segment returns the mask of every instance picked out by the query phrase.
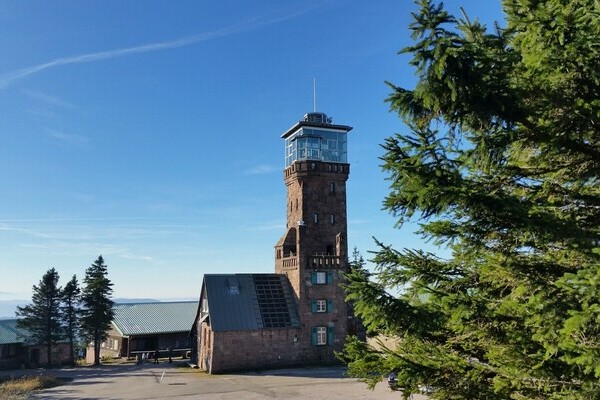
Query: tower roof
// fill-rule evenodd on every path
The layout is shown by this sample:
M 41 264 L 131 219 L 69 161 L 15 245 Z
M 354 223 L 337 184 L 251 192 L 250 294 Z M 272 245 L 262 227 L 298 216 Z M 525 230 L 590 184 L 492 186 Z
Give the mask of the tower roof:
M 296 131 L 300 128 L 305 126 L 312 127 L 323 128 L 335 130 L 342 130 L 348 132 L 353 128 L 347 125 L 342 125 L 332 124 L 332 119 L 324 113 L 314 112 L 305 114 L 304 119 L 298 122 L 281 135 L 282 138 L 286 138 Z

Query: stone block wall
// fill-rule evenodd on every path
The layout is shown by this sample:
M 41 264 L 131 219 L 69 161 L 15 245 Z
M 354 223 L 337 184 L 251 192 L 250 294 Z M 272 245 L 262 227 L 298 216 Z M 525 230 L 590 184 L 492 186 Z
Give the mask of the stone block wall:
M 306 355 L 301 349 L 307 345 L 299 340 L 299 328 L 283 328 L 281 329 L 268 329 L 252 331 L 237 331 L 213 332 L 213 343 L 211 367 L 211 373 L 220 373 L 228 371 L 275 368 L 302 364 L 306 362 Z

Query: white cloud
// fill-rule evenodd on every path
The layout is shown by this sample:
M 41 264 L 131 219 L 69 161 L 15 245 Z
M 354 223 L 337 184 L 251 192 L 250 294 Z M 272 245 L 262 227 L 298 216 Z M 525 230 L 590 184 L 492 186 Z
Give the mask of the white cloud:
M 0 223 L 0 231 L 13 232 L 23 233 L 24 234 L 39 238 L 51 238 L 51 236 L 34 230 L 16 227 L 14 227 L 4 223 Z
M 257 165 L 246 170 L 245 169 L 245 174 L 248 175 L 266 174 L 275 171 L 279 171 L 279 167 L 278 166 L 262 164 L 261 165 Z
M 30 97 L 43 103 L 46 105 L 58 108 L 62 108 L 69 109 L 76 108 L 73 104 L 66 102 L 61 99 L 57 97 L 46 94 L 38 91 L 24 90 L 23 93 Z
M 51 130 L 47 130 L 49 131 L 49 136 L 58 142 L 64 144 L 76 146 L 81 147 L 87 147 L 90 143 L 90 139 L 87 137 L 81 135 L 73 134 Z
M 287 20 L 306 13 L 317 7 L 315 6 L 300 10 L 295 10 L 291 12 L 274 14 L 268 16 L 256 17 L 232 26 L 199 34 L 168 41 L 153 43 L 137 46 L 58 58 L 44 63 L 16 70 L 0 76 L 0 90 L 16 82 L 27 77 L 52 68 L 73 64 L 87 63 L 132 55 L 184 47 L 213 39 L 242 33 Z
M 266 222 L 250 226 L 241 227 L 240 230 L 245 231 L 279 231 L 283 232 L 285 229 L 285 221 L 281 220 L 277 220 L 273 221 L 266 221 Z
M 119 257 L 126 259 L 138 261 L 155 262 L 154 258 L 150 256 L 144 256 L 127 253 L 125 254 L 120 254 Z

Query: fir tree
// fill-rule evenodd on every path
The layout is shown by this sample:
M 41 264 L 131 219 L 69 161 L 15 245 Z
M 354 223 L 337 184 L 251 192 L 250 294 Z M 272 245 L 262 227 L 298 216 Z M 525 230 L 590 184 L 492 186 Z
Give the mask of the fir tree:
M 69 340 L 71 365 L 75 365 L 75 359 L 74 350 L 75 342 L 78 338 L 79 330 L 79 319 L 81 312 L 80 306 L 81 298 L 81 291 L 75 274 L 72 279 L 66 284 L 62 291 L 61 308 L 61 312 L 62 322 L 66 338 Z
M 32 344 L 42 344 L 46 345 L 48 367 L 52 367 L 52 348 L 61 338 L 60 311 L 61 290 L 58 285 L 59 279 L 59 274 L 54 268 L 50 268 L 43 276 L 38 285 L 33 285 L 32 303 L 23 307 L 17 307 L 16 316 L 20 317 L 17 321 L 17 326 L 27 332 L 26 341 Z
M 82 291 L 82 310 L 81 327 L 82 333 L 88 342 L 92 342 L 94 349 L 94 365 L 100 365 L 100 344 L 108 338 L 108 334 L 114 314 L 113 307 L 114 303 L 111 299 L 113 283 L 107 278 L 108 271 L 102 256 L 99 256 L 97 260 L 86 270 L 84 281 L 84 287 Z
M 600 399 L 600 135 L 600 7 L 596 0 L 504 0 L 506 26 L 492 31 L 463 15 L 459 20 L 428 0 L 421 0 L 411 28 L 415 44 L 402 51 L 410 54 L 419 80 L 414 90 L 393 86 L 388 101 L 412 132 L 389 137 L 384 144 L 383 169 L 388 174 L 391 190 L 383 205 L 397 217 L 399 225 L 409 220 L 419 220 L 423 237 L 449 250 L 445 257 L 418 250 L 398 250 L 379 241 L 373 277 L 360 270 L 352 272 L 348 286 L 357 312 L 371 333 L 398 337 L 397 347 L 373 346 L 351 339 L 345 349 L 350 373 L 374 385 L 380 378 L 373 374 L 396 371 L 406 397 L 424 387 L 432 388 L 432 399 Z

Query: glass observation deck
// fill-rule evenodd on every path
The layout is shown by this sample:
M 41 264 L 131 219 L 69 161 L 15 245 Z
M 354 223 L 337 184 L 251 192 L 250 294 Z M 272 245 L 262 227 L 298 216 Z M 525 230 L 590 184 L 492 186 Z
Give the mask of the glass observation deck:
M 334 125 L 330 123 L 331 120 L 322 113 L 311 113 L 306 115 L 304 121 L 301 121 L 282 136 L 285 138 L 285 166 L 286 168 L 298 160 L 313 160 L 340 163 L 347 163 L 347 134 L 351 127 L 340 125 Z

